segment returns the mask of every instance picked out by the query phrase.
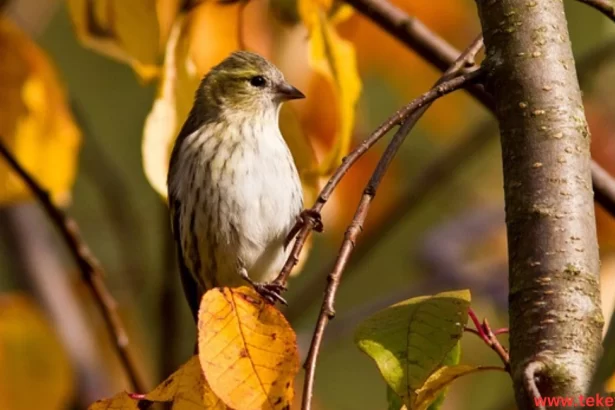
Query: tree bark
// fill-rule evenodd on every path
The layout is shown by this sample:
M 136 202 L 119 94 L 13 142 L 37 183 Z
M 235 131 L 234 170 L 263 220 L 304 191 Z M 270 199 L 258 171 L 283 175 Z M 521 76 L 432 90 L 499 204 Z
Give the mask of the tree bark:
M 520 409 L 535 409 L 534 395 L 578 397 L 588 388 L 601 347 L 602 318 L 598 280 L 599 264 L 590 169 L 590 140 L 574 63 L 562 0 L 476 0 L 486 43 L 487 89 L 494 95 L 501 134 L 509 253 L 509 300 L 511 367 L 517 403 Z

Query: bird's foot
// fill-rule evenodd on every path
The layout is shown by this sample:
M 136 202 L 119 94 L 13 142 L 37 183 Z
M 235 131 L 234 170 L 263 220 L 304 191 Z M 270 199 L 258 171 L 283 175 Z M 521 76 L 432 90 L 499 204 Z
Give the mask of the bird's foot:
M 251 285 L 257 293 L 258 293 L 266 300 L 273 305 L 277 302 L 287 306 L 287 302 L 281 295 L 282 292 L 286 291 L 286 287 L 284 285 L 274 282 L 269 283 L 263 282 L 256 282 L 251 279 L 248 275 L 246 269 L 241 269 L 240 272 L 241 277 Z
M 321 233 L 323 232 L 323 225 L 320 213 L 311 209 L 304 209 L 297 217 L 296 223 L 288 234 L 285 240 L 284 245 L 285 249 L 301 229 L 304 226 L 308 223 L 311 223 L 314 231 Z

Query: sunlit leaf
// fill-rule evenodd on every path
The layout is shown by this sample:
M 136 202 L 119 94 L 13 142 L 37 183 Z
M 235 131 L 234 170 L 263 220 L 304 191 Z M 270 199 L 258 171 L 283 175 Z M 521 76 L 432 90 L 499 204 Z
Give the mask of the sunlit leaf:
M 171 410 L 227 410 L 226 406 L 213 393 L 205 381 L 199 361 L 198 356 L 193 356 L 190 360 L 152 391 L 145 395 L 131 395 L 125 392 L 120 393 L 112 398 L 98 401 L 90 406 L 88 410 L 139 410 L 139 402 L 150 402 L 161 403 L 172 402 Z
M 149 0 L 116 1 L 112 0 L 69 0 L 68 5 L 73 25 L 79 39 L 85 46 L 122 62 L 130 64 L 141 77 L 146 80 L 157 75 L 161 54 L 168 37 L 172 25 L 181 4 L 181 0 L 155 0 L 155 5 Z
M 166 178 L 171 150 L 176 137 L 191 108 L 194 98 L 194 93 L 202 76 L 231 53 L 239 48 L 237 18 L 239 5 L 225 5 L 218 2 L 205 2 L 190 11 L 187 15 L 179 17 L 172 28 L 166 48 L 163 70 L 157 98 L 145 124 L 142 147 L 142 153 L 146 177 L 157 192 L 166 197 Z
M 215 288 L 207 292 L 202 299 L 199 312 L 198 334 L 199 356 L 206 379 L 215 393 L 219 397 L 230 407 L 236 410 L 271 410 L 288 408 L 293 399 L 294 391 L 293 382 L 299 368 L 299 357 L 296 342 L 296 335 L 282 314 L 251 288 L 247 287 L 238 288 Z
M 299 13 L 302 20 L 309 32 L 310 54 L 309 62 L 313 69 L 326 78 L 332 85 L 336 93 L 339 119 L 339 124 L 334 146 L 320 166 L 320 172 L 326 175 L 341 163 L 341 159 L 346 155 L 350 147 L 355 117 L 355 109 L 361 90 L 361 83 L 358 71 L 355 52 L 353 45 L 338 34 L 334 25 L 350 16 L 349 8 L 343 6 L 335 13 L 331 15 L 331 0 L 299 0 Z
M 73 372 L 68 357 L 53 329 L 33 302 L 25 296 L 13 295 L 1 295 L 0 300 L 0 410 L 30 410 L 35 409 L 58 410 L 66 409 L 73 393 Z
M 75 178 L 80 137 L 80 133 L 67 106 L 65 96 L 54 69 L 44 53 L 23 33 L 5 18 L 0 17 L 0 87 L 3 91 L 0 103 L 0 138 L 21 164 L 49 191 L 56 202 L 65 203 L 70 197 L 70 190 Z M 17 175 L 12 172 L 4 161 L 0 159 L 0 204 L 22 200 L 30 197 L 30 192 Z
M 148 400 L 156 402 L 164 402 L 173 401 L 173 409 L 178 410 L 188 410 L 204 408 L 210 410 L 223 410 L 227 408 L 221 400 L 217 398 L 205 381 L 198 357 L 194 355 L 190 360 L 164 382 L 146 396 Z
M 437 398 L 443 389 L 444 389 L 454 381 L 460 377 L 480 371 L 493 370 L 493 368 L 487 367 L 479 367 L 467 365 L 458 365 L 454 366 L 444 366 L 435 371 L 416 392 L 416 396 L 408 408 L 415 410 L 426 410 Z
M 384 379 L 393 390 L 406 404 L 413 403 L 418 393 L 433 372 L 439 368 L 462 336 L 470 301 L 470 292 L 465 291 L 445 292 L 436 295 L 413 298 L 386 308 L 367 319 L 359 327 L 355 335 L 355 340 L 360 349 L 374 359 Z
M 131 398 L 129 394 L 125 392 L 121 392 L 116 395 L 112 398 L 99 400 L 94 403 L 88 407 L 88 410 L 139 410 L 138 405 L 138 401 Z

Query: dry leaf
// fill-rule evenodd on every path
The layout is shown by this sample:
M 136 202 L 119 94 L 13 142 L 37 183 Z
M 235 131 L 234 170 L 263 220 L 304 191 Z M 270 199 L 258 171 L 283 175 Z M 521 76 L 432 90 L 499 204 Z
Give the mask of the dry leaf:
M 155 7 L 150 0 L 133 0 L 129 1 L 107 0 L 69 0 L 68 5 L 74 28 L 80 41 L 85 46 L 122 62 L 130 64 L 137 73 L 145 80 L 150 79 L 157 75 L 161 52 L 165 45 L 172 25 L 181 4 L 180 0 L 155 0 Z
M 173 402 L 171 410 L 225 410 L 229 409 L 213 393 L 205 381 L 199 361 L 198 356 L 193 356 L 190 360 L 152 391 L 145 395 L 131 395 L 125 392 L 120 393 L 112 398 L 98 401 L 90 406 L 88 410 L 139 410 L 139 401 L 162 402 Z
M 73 393 L 73 375 L 68 356 L 53 329 L 44 316 L 28 297 L 17 295 L 1 295 L 0 300 L 0 410 L 31 410 L 35 409 L 56 410 L 66 409 Z
M 262 410 L 288 409 L 294 394 L 293 382 L 299 368 L 299 356 L 296 343 L 296 335 L 282 314 L 251 288 L 246 287 L 238 288 L 214 288 L 205 294 L 200 305 L 198 326 L 199 356 L 206 379 L 217 396 L 221 398 L 228 406 L 236 410 Z
M 80 137 L 80 133 L 66 104 L 64 93 L 59 83 L 54 69 L 42 51 L 22 32 L 5 18 L 0 17 L 0 87 L 3 91 L 3 97 L 0 103 L 0 138 L 26 170 L 49 191 L 56 202 L 64 203 L 68 201 L 71 188 L 75 178 Z M 22 200 L 30 197 L 30 193 L 19 177 L 11 171 L 4 161 L 0 160 L 0 204 Z

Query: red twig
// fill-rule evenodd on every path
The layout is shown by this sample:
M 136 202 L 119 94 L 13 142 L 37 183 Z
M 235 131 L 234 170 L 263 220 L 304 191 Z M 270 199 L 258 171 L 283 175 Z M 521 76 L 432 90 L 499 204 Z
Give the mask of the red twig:
M 510 359 L 508 351 L 500 343 L 496 336 L 499 334 L 507 333 L 509 329 L 498 329 L 497 331 L 493 332 L 486 318 L 481 324 L 474 311 L 470 308 L 468 314 L 476 329 L 465 327 L 464 330 L 468 332 L 476 335 L 481 338 L 486 345 L 496 352 L 504 364 L 505 366 L 505 370 L 510 373 Z

